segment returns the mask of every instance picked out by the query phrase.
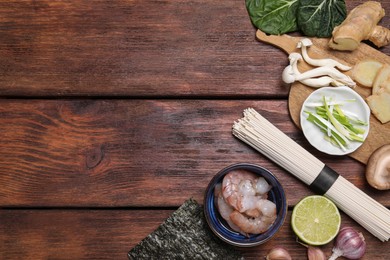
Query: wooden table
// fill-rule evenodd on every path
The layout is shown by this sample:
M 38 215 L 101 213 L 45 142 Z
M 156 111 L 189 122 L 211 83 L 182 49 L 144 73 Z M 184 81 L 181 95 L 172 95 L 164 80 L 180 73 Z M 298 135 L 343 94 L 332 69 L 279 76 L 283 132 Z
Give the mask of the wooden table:
M 304 184 L 268 159 L 232 136 L 231 127 L 246 107 L 254 107 L 286 134 L 378 201 L 390 208 L 390 191 L 377 191 L 369 186 L 364 178 L 365 165 L 346 156 L 340 157 L 327 156 L 312 148 L 290 118 L 287 106 L 289 87 L 281 81 L 281 72 L 288 62 L 286 54 L 274 47 L 257 41 L 243 1 L 211 1 L 201 0 L 139 1 L 77 0 L 61 1 L 39 0 L 35 1 L 0 1 L 0 224 L 0 259 L 126 259 L 128 251 L 154 230 L 186 200 L 192 197 L 201 203 L 207 184 L 218 171 L 232 163 L 245 162 L 259 164 L 273 172 L 282 181 L 288 197 L 289 213 L 287 220 L 276 238 L 263 245 L 248 249 L 240 249 L 245 257 L 261 259 L 275 245 L 285 245 L 295 259 L 306 259 L 306 249 L 298 244 L 290 227 L 291 209 L 302 197 L 313 194 Z M 381 242 L 343 213 L 342 224 L 352 226 L 364 233 L 368 246 L 364 259 L 383 259 L 390 254 L 389 244 Z M 380 23 L 390 29 L 390 16 L 386 15 Z M 390 0 L 382 0 L 382 6 L 390 14 Z M 349 10 L 363 1 L 346 1 Z M 329 256 L 332 245 L 322 248 Z M 390 55 L 389 46 L 380 50 Z

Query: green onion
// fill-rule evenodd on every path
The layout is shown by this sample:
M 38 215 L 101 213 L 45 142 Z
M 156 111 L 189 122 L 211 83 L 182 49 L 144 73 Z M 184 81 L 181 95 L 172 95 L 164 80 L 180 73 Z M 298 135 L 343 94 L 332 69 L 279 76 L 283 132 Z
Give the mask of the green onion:
M 313 123 L 318 126 L 321 130 L 321 131 L 325 133 L 325 138 L 326 140 L 330 140 L 338 145 L 341 149 L 345 151 L 347 149 L 344 147 L 348 146 L 349 142 L 347 138 L 342 135 L 330 122 L 315 114 L 310 112 L 306 112 L 309 114 L 307 120 Z
M 307 120 L 319 127 L 321 131 L 325 133 L 325 139 L 343 150 L 347 148 L 351 141 L 364 142 L 364 137 L 365 129 L 360 126 L 367 126 L 368 124 L 359 119 L 353 113 L 342 110 L 342 107 L 345 102 L 351 102 L 351 100 L 347 100 L 344 102 L 336 102 L 323 96 L 322 103 L 314 102 L 309 105 L 317 104 L 314 108 L 315 112 L 305 111 L 308 115 Z

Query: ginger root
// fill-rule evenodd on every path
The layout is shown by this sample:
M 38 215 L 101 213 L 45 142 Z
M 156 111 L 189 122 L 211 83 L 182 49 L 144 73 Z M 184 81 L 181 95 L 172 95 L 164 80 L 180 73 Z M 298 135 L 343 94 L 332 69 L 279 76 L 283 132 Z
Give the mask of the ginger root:
M 352 51 L 358 48 L 362 40 L 369 40 L 378 47 L 384 46 L 390 43 L 390 30 L 382 26 L 377 25 L 380 20 L 384 17 L 385 11 L 379 2 L 373 1 L 368 1 L 356 7 L 349 13 L 344 21 L 340 25 L 335 27 L 332 33 L 332 37 L 329 42 L 329 47 L 336 50 L 347 51 Z

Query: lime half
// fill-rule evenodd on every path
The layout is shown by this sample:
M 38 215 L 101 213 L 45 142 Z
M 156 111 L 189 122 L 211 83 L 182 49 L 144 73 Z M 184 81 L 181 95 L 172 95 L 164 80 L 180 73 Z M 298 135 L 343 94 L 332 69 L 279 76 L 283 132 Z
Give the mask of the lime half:
M 338 233 L 341 222 L 341 217 L 338 209 L 334 203 L 326 197 L 318 195 L 313 195 L 303 198 L 294 208 L 292 214 L 291 221 L 292 229 L 300 240 L 310 245 L 323 245 L 328 243 L 334 239 Z

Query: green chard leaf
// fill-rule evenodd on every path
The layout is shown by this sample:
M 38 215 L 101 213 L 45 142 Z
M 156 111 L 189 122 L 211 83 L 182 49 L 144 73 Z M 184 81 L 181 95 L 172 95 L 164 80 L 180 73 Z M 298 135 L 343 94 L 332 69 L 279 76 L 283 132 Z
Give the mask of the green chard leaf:
M 246 0 L 246 7 L 251 20 L 255 27 L 266 33 L 276 35 L 280 35 L 289 32 L 297 31 L 298 29 L 296 18 L 296 14 L 298 6 L 299 0 Z
M 330 37 L 334 28 L 335 27 L 340 24 L 344 21 L 347 15 L 346 5 L 344 0 L 299 0 L 299 4 L 297 12 L 297 23 L 299 28 L 306 36 L 325 37 Z

